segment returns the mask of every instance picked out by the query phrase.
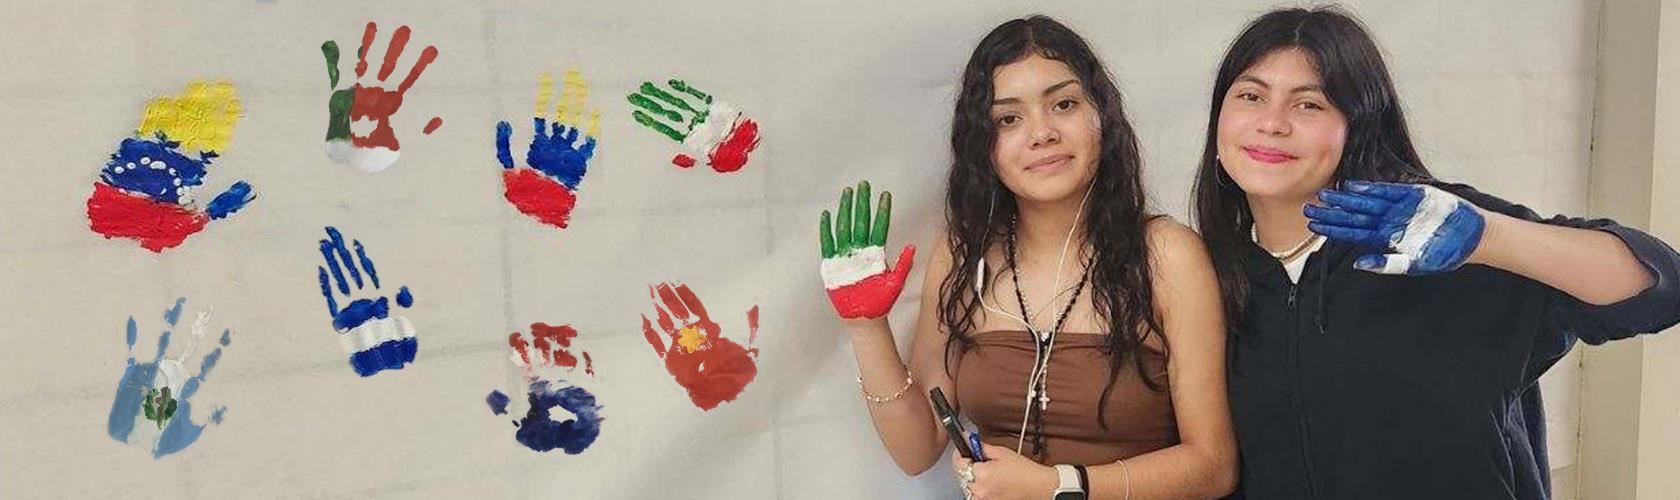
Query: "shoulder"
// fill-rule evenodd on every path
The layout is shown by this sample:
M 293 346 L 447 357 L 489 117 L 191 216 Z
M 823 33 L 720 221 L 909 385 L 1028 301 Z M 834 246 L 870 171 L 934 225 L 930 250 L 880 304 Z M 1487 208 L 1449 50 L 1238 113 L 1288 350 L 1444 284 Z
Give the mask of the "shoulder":
M 1172 266 L 1208 260 L 1206 249 L 1201 237 L 1193 229 L 1169 216 L 1159 214 L 1146 223 L 1146 237 L 1149 245 L 1148 249 L 1153 263 L 1157 265 Z

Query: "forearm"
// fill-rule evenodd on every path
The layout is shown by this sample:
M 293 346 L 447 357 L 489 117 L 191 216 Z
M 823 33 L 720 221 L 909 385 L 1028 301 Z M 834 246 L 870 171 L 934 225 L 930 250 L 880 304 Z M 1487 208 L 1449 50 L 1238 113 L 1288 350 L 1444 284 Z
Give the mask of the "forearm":
M 1589 304 L 1600 305 L 1612 304 L 1636 296 L 1654 283 L 1654 277 L 1619 237 L 1602 231 L 1562 227 L 1526 221 L 1485 210 L 1486 223 L 1482 243 L 1470 257 L 1469 262 L 1482 264 L 1512 272 L 1545 284 Z
M 1129 495 L 1130 500 L 1161 499 L 1197 499 L 1222 497 L 1234 490 L 1237 482 L 1236 459 L 1234 453 L 1228 453 L 1229 457 L 1222 457 L 1220 453 L 1190 444 L 1180 444 L 1114 463 L 1087 468 L 1091 500 L 1127 500 Z
M 905 384 L 910 372 L 900 355 L 890 328 L 883 319 L 849 325 L 851 341 L 864 391 L 871 395 L 882 397 L 897 397 L 881 404 L 865 401 L 879 438 L 896 464 L 908 475 L 918 475 L 936 464 L 945 445 L 934 423 L 931 406 L 926 397 L 923 383 L 919 379 L 907 389 Z

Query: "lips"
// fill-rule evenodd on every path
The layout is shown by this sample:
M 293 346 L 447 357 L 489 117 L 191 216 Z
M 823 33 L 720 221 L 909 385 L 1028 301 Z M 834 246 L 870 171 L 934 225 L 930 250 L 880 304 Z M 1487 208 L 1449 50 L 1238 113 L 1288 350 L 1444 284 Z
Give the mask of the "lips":
M 1242 147 L 1245 154 L 1255 161 L 1270 164 L 1277 164 L 1295 160 L 1297 157 L 1282 150 L 1271 148 L 1256 146 Z
M 1073 155 L 1052 155 L 1035 161 L 1027 165 L 1024 169 L 1030 172 L 1041 171 L 1057 167 L 1071 162 Z

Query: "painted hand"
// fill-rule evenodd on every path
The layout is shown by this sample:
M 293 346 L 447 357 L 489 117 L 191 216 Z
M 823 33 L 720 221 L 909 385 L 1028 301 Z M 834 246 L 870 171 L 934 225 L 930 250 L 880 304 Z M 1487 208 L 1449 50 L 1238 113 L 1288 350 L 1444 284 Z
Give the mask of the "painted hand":
M 193 422 L 191 399 L 221 356 L 222 348 L 230 344 L 231 332 L 224 330 L 215 349 L 204 355 L 197 374 L 191 374 L 185 364 L 197 344 L 206 334 L 210 312 L 200 312 L 192 326 L 191 337 L 177 358 L 165 357 L 173 333 L 167 328 L 159 338 L 157 352 L 152 360 L 142 363 L 136 361 L 133 351 L 138 335 L 138 324 L 131 316 L 128 321 L 126 332 L 128 355 L 124 372 L 118 384 L 108 422 L 108 434 L 117 441 L 149 447 L 155 459 L 180 451 L 196 442 L 208 424 L 221 422 L 226 407 L 213 410 L 207 424 Z M 184 297 L 162 315 L 169 329 L 177 326 L 185 301 Z
M 756 359 L 759 350 L 750 347 L 756 340 L 758 325 L 758 309 L 756 305 L 747 312 L 749 331 L 747 348 L 721 336 L 719 325 L 712 320 L 700 300 L 686 285 L 662 283 L 649 289 L 654 300 L 659 330 L 655 331 L 654 322 L 643 314 L 643 332 L 646 339 L 665 364 L 667 370 L 687 392 L 692 402 L 703 410 L 711 410 L 724 401 L 733 401 L 757 374 Z
M 953 466 L 961 482 L 964 469 L 972 471 L 972 479 L 967 482 L 965 492 L 971 500 L 1022 499 L 1043 499 L 1056 489 L 1058 477 L 1054 468 L 1037 463 L 1007 448 L 982 443 L 980 453 L 988 459 L 982 462 L 971 462 L 953 451 Z
M 570 384 L 560 377 L 560 369 L 569 374 L 575 370 L 578 360 L 570 351 L 571 341 L 578 333 L 569 326 L 554 326 L 534 322 L 529 336 L 516 332 L 509 336 L 509 344 L 514 352 L 510 359 L 521 369 L 528 387 L 524 416 L 512 424 L 518 429 L 514 438 L 523 445 L 541 453 L 561 448 L 566 454 L 579 454 L 593 444 L 599 436 L 604 417 L 600 415 L 602 408 L 588 390 Z M 496 415 L 507 415 L 511 399 L 502 391 L 492 391 L 485 400 Z M 586 375 L 594 376 L 593 361 L 587 352 L 582 352 Z M 572 418 L 566 418 L 562 412 L 569 413 Z
M 340 51 L 336 41 L 326 41 L 321 48 L 327 64 L 330 88 L 336 89 L 329 99 L 329 124 L 326 136 L 326 153 L 333 161 L 369 173 L 384 170 L 398 159 L 400 146 L 390 120 L 403 104 L 405 94 L 438 55 L 438 50 L 432 46 L 425 47 L 408 74 L 395 90 L 387 90 L 384 86 L 396 67 L 396 62 L 403 52 L 410 37 L 410 28 L 401 25 L 392 35 L 375 82 L 365 85 L 362 81 L 368 68 L 367 56 L 377 32 L 376 22 L 369 22 L 364 31 L 355 68 L 356 81 L 350 88 L 338 89 L 339 75 L 338 62 Z M 429 134 L 442 124 L 441 118 L 433 117 L 422 132 Z
M 525 157 L 525 167 L 516 167 L 509 146 L 512 127 L 506 120 L 497 124 L 497 156 L 503 168 L 504 196 L 521 212 L 543 223 L 560 228 L 566 228 L 576 201 L 576 191 L 593 156 L 599 131 L 599 111 L 590 110 L 586 133 L 580 139 L 579 130 L 583 125 L 588 85 L 577 71 L 568 71 L 564 78 L 564 87 L 553 114 L 552 129 L 545 118 L 553 91 L 552 77 L 545 73 L 540 78 L 536 108 L 533 120 L 534 134 Z
M 870 184 L 866 180 L 858 184 L 854 210 L 854 191 L 846 187 L 841 195 L 837 220 L 831 229 L 830 213 L 825 210 L 822 214 L 819 227 L 822 253 L 821 276 L 831 302 L 840 316 L 847 319 L 872 319 L 886 316 L 899 296 L 913 263 L 915 247 L 909 244 L 902 249 L 895 268 L 889 268 L 885 260 L 884 248 L 890 223 L 891 197 L 890 192 L 882 192 L 873 225 L 869 208 Z
M 642 83 L 638 91 L 630 94 L 627 100 L 637 107 L 632 114 L 633 118 L 643 126 L 682 143 L 689 152 L 676 154 L 671 161 L 682 169 L 692 167 L 696 162 L 695 156 L 703 155 L 707 160 L 707 164 L 717 172 L 726 173 L 738 171 L 744 166 L 759 140 L 758 125 L 731 105 L 689 85 L 684 80 L 672 79 L 667 82 L 669 89 L 663 89 L 650 82 Z
M 391 318 L 388 297 L 355 298 L 340 310 L 334 288 L 347 299 L 353 298 L 350 286 L 352 281 L 357 291 L 377 292 L 380 288 L 380 281 L 373 263 L 358 240 L 351 240 L 356 254 L 353 261 L 343 236 L 335 227 L 326 227 L 328 238 L 318 242 L 325 265 L 318 268 L 318 279 L 342 346 L 349 355 L 349 364 L 363 378 L 385 370 L 401 369 L 416 358 L 418 342 L 413 325 L 403 316 Z M 404 309 L 413 305 L 413 297 L 404 285 L 395 296 L 395 302 Z
M 135 136 L 123 140 L 103 169 L 86 204 L 91 229 L 108 238 L 127 238 L 137 240 L 143 248 L 156 252 L 179 245 L 188 237 L 202 230 L 210 220 L 222 219 L 241 209 L 254 198 L 250 185 L 243 181 L 236 182 L 214 197 L 201 212 L 195 201 L 195 192 L 206 180 L 208 167 L 228 143 L 235 123 L 241 114 L 241 106 L 233 86 L 226 82 L 193 82 L 181 95 L 154 99 L 146 107 L 145 115 Z M 188 155 L 187 151 L 197 151 L 196 157 Z
M 1357 269 L 1386 274 L 1424 275 L 1451 271 L 1465 264 L 1480 243 L 1485 227 L 1485 219 L 1475 206 L 1441 189 L 1425 185 L 1346 181 L 1342 190 L 1326 189 L 1319 196 L 1326 206 L 1307 205 L 1304 210 L 1309 220 L 1309 230 L 1332 239 L 1351 242 L 1385 250 L 1391 253 L 1363 255 L 1354 262 Z

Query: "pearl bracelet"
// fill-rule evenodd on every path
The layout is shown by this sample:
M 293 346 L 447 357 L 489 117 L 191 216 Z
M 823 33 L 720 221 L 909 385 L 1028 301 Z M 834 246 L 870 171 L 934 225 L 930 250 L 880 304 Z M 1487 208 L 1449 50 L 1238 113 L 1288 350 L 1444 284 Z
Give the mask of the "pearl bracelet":
M 860 391 L 867 401 L 875 405 L 882 405 L 900 399 L 910 388 L 914 384 L 913 376 L 908 373 L 903 387 L 893 394 L 889 396 L 884 397 L 871 394 L 864 388 L 863 381 L 861 376 L 857 377 L 857 383 Z

